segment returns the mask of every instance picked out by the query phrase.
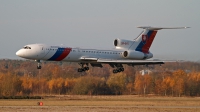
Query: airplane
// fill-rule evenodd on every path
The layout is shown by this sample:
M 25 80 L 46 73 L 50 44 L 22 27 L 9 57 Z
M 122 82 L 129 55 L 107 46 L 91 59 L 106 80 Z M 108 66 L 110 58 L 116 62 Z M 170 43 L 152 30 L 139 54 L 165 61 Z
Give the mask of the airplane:
M 181 29 L 190 28 L 188 27 L 157 27 L 145 26 L 141 26 L 137 28 L 142 28 L 143 30 L 138 36 L 138 37 L 133 40 L 117 39 L 114 40 L 114 43 L 115 49 L 110 50 L 90 49 L 77 48 L 67 47 L 62 45 L 58 45 L 36 44 L 32 44 L 26 45 L 22 48 L 16 52 L 16 55 L 23 58 L 28 59 L 34 60 L 38 63 L 37 68 L 37 69 L 41 69 L 41 61 L 39 60 L 50 61 L 58 61 L 77 62 L 80 66 L 80 68 L 78 68 L 78 72 L 84 72 L 89 70 L 89 64 L 93 67 L 103 67 L 102 64 L 108 64 L 113 68 L 113 73 L 123 72 L 124 70 L 123 64 L 124 65 L 125 64 L 130 66 L 141 65 L 147 65 L 145 66 L 159 64 L 164 64 L 165 61 L 155 60 L 147 60 L 153 57 L 153 55 L 149 50 L 158 30 L 167 29 Z

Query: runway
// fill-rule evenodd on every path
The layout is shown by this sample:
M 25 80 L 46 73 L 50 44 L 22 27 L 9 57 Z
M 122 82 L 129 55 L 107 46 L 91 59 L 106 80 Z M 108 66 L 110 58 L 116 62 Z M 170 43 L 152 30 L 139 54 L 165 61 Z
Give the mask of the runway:
M 79 112 L 89 112 L 87 111 L 94 112 L 125 112 L 123 111 L 130 112 L 145 112 L 165 111 L 175 112 L 178 111 L 182 112 L 182 111 L 186 112 L 190 112 L 191 111 L 196 112 L 200 111 L 200 106 L 0 106 L 0 111 L 9 112 L 23 111 L 30 112 L 34 111 L 35 112 L 56 112 L 61 111 L 70 112 L 74 111 Z
M 67 108 L 71 107 L 69 108 L 81 108 L 79 107 L 86 108 L 96 108 L 94 107 L 98 108 L 96 107 L 106 108 L 110 107 L 115 108 L 200 108 L 200 106 L 0 106 L 0 108 L 22 108 L 20 107 L 26 108 L 30 108 L 28 107 L 35 108 L 48 108 L 52 107 L 57 108 L 63 107 Z

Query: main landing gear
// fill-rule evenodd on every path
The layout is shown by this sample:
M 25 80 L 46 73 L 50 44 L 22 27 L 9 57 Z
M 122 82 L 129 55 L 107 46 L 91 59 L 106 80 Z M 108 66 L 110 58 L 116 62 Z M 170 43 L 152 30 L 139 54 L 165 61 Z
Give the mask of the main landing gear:
M 84 72 L 89 70 L 88 63 L 80 63 L 78 64 L 82 67 L 80 68 L 78 68 L 78 72 Z
M 109 65 L 113 68 L 116 68 L 114 69 L 113 69 L 113 73 L 117 73 L 125 71 L 124 70 L 124 68 L 122 64 L 114 64 L 110 63 Z
M 120 67 L 115 69 L 114 68 L 113 73 L 117 73 L 125 71 L 124 70 L 124 68 L 122 67 Z
M 41 69 L 42 68 L 40 60 L 36 60 L 34 61 L 38 62 L 37 69 Z

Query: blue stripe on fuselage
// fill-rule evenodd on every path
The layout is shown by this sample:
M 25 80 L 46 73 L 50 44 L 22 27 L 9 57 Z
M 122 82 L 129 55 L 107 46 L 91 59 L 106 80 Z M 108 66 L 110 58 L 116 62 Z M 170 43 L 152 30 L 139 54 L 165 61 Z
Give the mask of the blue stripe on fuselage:
M 64 52 L 64 48 L 58 48 L 55 54 L 49 59 L 47 60 L 53 60 L 54 61 Z

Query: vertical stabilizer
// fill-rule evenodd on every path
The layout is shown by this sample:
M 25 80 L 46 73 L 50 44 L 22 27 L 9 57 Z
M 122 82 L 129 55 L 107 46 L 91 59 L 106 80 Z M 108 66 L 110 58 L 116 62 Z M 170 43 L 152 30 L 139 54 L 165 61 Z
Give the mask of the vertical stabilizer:
M 143 28 L 144 30 L 135 40 L 134 38 L 134 42 L 129 49 L 132 50 L 140 51 L 141 52 L 145 53 L 149 53 L 149 50 L 156 35 L 158 30 L 165 29 L 181 29 L 190 28 L 188 27 L 152 27 L 146 26 L 148 27 L 137 27 L 139 28 Z
M 145 29 L 145 31 L 136 39 L 134 44 L 138 45 L 137 46 L 135 49 L 136 51 L 140 51 L 144 53 L 148 53 L 152 43 L 156 35 L 157 31 L 155 30 L 151 30 Z

